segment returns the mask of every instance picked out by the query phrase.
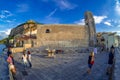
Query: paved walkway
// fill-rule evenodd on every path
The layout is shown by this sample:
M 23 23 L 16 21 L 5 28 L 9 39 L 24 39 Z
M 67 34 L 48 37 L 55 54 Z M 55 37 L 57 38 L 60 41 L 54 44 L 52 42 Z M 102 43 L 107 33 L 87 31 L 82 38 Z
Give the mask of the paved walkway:
M 32 52 L 32 63 L 33 67 L 30 69 L 28 69 L 26 70 L 27 74 L 25 74 L 22 64 L 22 60 L 20 58 L 22 54 L 23 53 L 16 53 L 14 56 L 14 57 L 16 61 L 17 73 L 16 77 L 17 75 L 18 80 L 108 80 L 108 76 L 104 73 L 106 72 L 108 53 L 104 53 L 98 54 L 95 55 L 95 63 L 92 70 L 91 74 L 86 74 L 86 70 L 88 69 L 87 62 L 89 53 L 79 53 L 75 51 L 65 51 L 65 53 L 63 54 L 56 54 L 56 57 L 54 58 L 49 58 L 45 57 L 46 54 L 42 52 Z
M 118 48 L 116 49 L 115 60 L 115 64 L 113 77 L 114 80 L 120 80 L 120 75 L 119 77 L 120 73 L 120 48 Z
M 0 80 L 9 80 L 9 71 L 8 73 L 9 69 L 8 71 L 8 65 L 6 61 L 6 55 L 2 54 L 0 54 Z

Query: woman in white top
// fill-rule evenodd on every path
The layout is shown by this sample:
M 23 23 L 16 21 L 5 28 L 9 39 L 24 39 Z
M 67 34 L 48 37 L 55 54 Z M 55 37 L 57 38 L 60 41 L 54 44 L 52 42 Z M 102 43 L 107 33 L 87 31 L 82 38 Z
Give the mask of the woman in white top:
M 24 68 L 26 68 L 28 63 L 27 56 L 27 55 L 24 50 L 22 57 L 24 65 Z

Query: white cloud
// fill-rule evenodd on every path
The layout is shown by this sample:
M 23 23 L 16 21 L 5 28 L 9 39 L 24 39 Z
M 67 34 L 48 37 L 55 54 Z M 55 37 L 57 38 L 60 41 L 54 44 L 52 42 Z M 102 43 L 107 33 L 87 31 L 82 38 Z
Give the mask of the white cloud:
M 95 23 L 98 24 L 102 23 L 102 21 L 106 18 L 108 17 L 106 16 L 94 16 Z
M 0 31 L 0 39 L 2 39 L 6 37 L 8 37 L 8 36 L 10 33 L 11 29 L 7 29 L 3 31 Z
M 70 10 L 76 8 L 78 6 L 76 4 L 72 3 L 68 0 L 39 0 L 45 2 L 50 2 L 51 1 L 55 3 L 55 5 L 56 5 L 62 10 L 66 10 L 64 9 Z
M 116 32 L 118 36 L 119 34 L 120 36 L 120 31 L 116 31 L 118 30 L 114 31 L 110 31 L 112 32 Z
M 118 28 L 120 28 L 120 25 L 117 25 Z
M 54 15 L 57 10 L 57 8 L 55 9 L 51 12 L 47 15 L 49 16 L 44 17 L 46 18 L 41 21 L 41 22 L 46 24 L 59 24 L 59 18 L 55 18 L 51 16 Z M 47 22 L 48 23 L 46 23 L 46 22 Z
M 7 29 L 5 32 L 6 35 L 9 35 L 11 31 L 11 29 Z
M 104 23 L 103 22 L 103 20 L 108 17 L 106 16 L 93 16 L 96 24 Z M 74 23 L 80 25 L 85 25 L 84 19 L 80 19 L 79 21 L 75 21 Z M 107 21 L 107 24 L 105 21 L 105 24 L 110 25 Z
M 73 22 L 76 24 L 81 25 L 85 25 L 84 19 L 82 19 L 78 21 Z
M 7 29 L 3 31 L 0 31 L 1 34 L 1 32 L 7 34 L 5 35 L 9 35 L 11 30 L 12 29 Z
M 120 4 L 119 0 L 116 0 L 115 10 L 118 15 L 120 15 Z
M 106 21 L 106 22 L 103 23 L 107 25 L 109 26 L 112 26 L 111 23 Z
M 27 12 L 29 9 L 29 5 L 27 4 L 21 4 L 17 5 L 18 9 L 17 7 L 17 12 Z
M 119 29 L 120 27 L 120 23 L 116 25 L 114 26 Z
M 9 23 L 15 22 L 17 20 L 15 19 L 10 19 L 12 20 L 8 19 L 0 19 L 0 22 Z
M 4 15 L 0 15 L 0 18 L 5 18 L 5 16 Z
M 52 17 L 50 16 L 54 15 L 57 10 L 57 8 L 55 9 L 51 12 L 50 13 L 47 17 Z
M 0 22 L 9 23 L 10 23 L 16 20 L 17 19 L 8 19 L 12 16 L 13 18 L 14 14 L 13 15 L 10 11 L 6 10 L 2 10 L 1 12 L 0 10 Z
M 10 11 L 6 10 L 2 10 L 0 13 L 0 17 L 1 19 L 6 18 L 7 18 L 13 15 Z
M 6 20 L 6 22 L 11 23 L 13 21 L 9 20 Z
M 69 2 L 70 1 L 64 0 L 54 0 L 54 1 L 57 5 L 59 8 L 63 10 L 64 9 L 69 9 L 67 10 L 73 9 L 77 7 L 77 5 Z

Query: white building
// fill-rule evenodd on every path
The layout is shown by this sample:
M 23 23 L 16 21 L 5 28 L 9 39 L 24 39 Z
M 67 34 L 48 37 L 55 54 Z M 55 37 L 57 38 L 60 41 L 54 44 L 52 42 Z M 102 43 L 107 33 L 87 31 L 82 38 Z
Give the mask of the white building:
M 113 33 L 109 32 L 107 33 L 102 33 L 102 37 L 105 39 L 104 43 L 106 47 L 106 48 L 110 48 L 112 45 L 116 47 L 120 46 L 119 45 L 119 37 L 115 32 Z

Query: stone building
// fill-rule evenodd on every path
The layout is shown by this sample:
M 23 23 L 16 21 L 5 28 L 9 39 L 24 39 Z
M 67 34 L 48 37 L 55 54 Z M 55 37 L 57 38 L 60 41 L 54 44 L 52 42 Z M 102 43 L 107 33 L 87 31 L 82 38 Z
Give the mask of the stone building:
M 30 47 L 34 47 L 34 44 L 36 44 L 36 39 L 37 29 L 37 25 L 41 25 L 41 24 L 36 22 L 32 20 L 30 20 L 26 22 L 22 24 L 21 24 L 16 27 L 12 29 L 9 36 L 12 37 L 13 37 L 13 43 L 11 44 L 14 44 L 14 47 L 26 47 L 26 46 Z
M 24 29 L 22 37 L 24 42 L 24 46 L 28 46 L 29 44 L 30 47 L 34 47 L 34 46 L 36 43 L 36 39 L 37 29 L 37 25 L 41 25 L 31 20 L 29 20 L 29 22 L 28 20 L 24 26 Z
M 37 46 L 41 46 L 56 47 L 87 47 L 89 46 L 89 42 L 88 40 L 89 36 L 88 34 L 87 27 L 83 25 L 84 26 L 76 25 L 71 25 L 65 24 L 67 25 L 63 24 L 59 24 L 57 25 L 41 25 L 38 27 L 37 28 L 38 32 L 37 33 Z
M 37 46 L 41 46 L 56 47 L 86 47 L 93 46 L 91 47 L 95 46 L 96 42 L 96 32 L 94 19 L 91 12 L 86 12 L 85 15 L 85 25 L 81 25 L 69 24 L 60 24 L 52 25 L 54 24 L 45 25 L 41 25 L 37 27 Z
M 100 46 L 104 46 L 106 49 L 111 47 L 112 45 L 116 47 L 120 46 L 119 45 L 119 37 L 115 32 L 111 33 L 113 32 L 103 32 L 101 33 L 97 33 L 97 45 Z
M 9 44 L 15 46 L 15 47 L 18 46 L 22 46 L 22 45 L 19 39 L 17 38 L 20 38 L 23 33 L 24 29 L 24 27 L 25 23 L 21 24 L 11 30 L 9 37 L 13 38 L 9 40 Z
M 16 36 L 17 35 L 22 35 L 24 30 L 24 27 L 25 23 L 21 24 L 16 27 L 12 29 L 9 36 L 12 37 Z
M 26 45 L 30 47 L 38 47 L 42 46 L 53 47 L 87 47 L 91 46 L 93 47 L 96 43 L 95 44 L 96 38 L 95 36 L 96 32 L 94 20 L 92 13 L 87 11 L 84 16 L 85 16 L 85 25 L 68 24 L 39 24 L 35 22 L 30 20 L 25 23 L 20 25 L 20 26 L 15 28 L 11 30 L 10 36 L 12 36 L 16 37 L 16 36 L 18 37 L 17 38 L 13 40 L 17 40 L 17 43 L 19 43 L 23 45 L 25 47 Z M 21 32 L 19 32 L 19 27 L 23 29 L 21 29 L 20 28 Z M 17 36 L 17 35 L 19 34 L 19 36 Z

